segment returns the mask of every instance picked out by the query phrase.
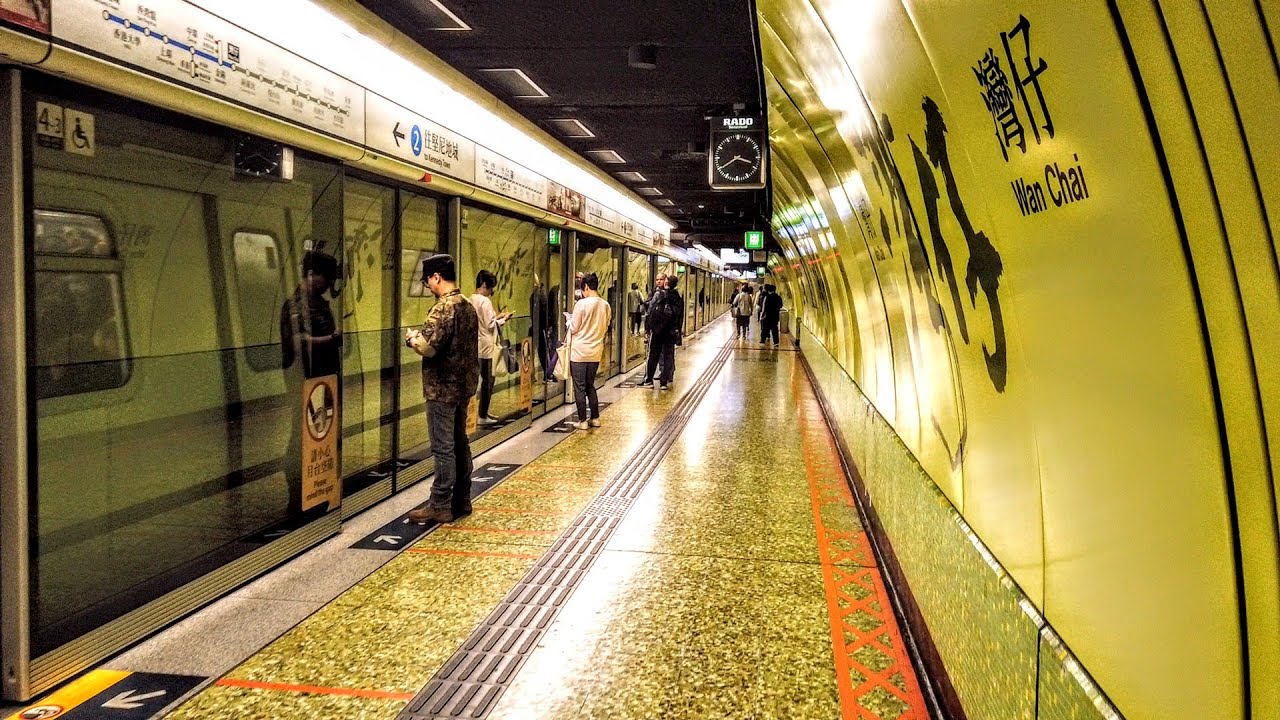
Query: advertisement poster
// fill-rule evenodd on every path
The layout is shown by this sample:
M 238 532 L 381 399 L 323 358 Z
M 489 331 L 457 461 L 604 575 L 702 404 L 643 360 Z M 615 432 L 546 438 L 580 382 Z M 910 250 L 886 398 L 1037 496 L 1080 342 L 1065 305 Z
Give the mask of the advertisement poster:
M 7 21 L 42 32 L 48 33 L 50 29 L 50 0 L 0 0 L 0 20 Z
M 306 511 L 327 501 L 329 511 L 339 507 L 341 500 L 341 485 L 339 475 L 339 458 L 338 439 L 340 428 L 338 402 L 338 379 L 336 374 L 307 380 L 304 385 L 302 399 L 302 423 L 304 428 L 302 452 L 303 486 L 302 508 Z
M 533 397 L 532 389 L 533 383 L 533 339 L 527 337 L 522 339 L 520 347 L 520 405 L 527 410 L 531 410 Z
M 547 202 L 547 209 L 554 213 L 581 221 L 585 219 L 586 201 L 582 194 L 557 183 L 548 181 Z

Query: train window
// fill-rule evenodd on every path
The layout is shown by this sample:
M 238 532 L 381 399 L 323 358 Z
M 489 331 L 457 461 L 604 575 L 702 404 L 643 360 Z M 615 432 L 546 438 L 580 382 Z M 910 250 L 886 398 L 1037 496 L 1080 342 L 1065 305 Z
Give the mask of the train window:
M 282 361 L 279 345 L 279 309 L 282 302 L 282 288 L 285 281 L 278 240 L 272 234 L 258 231 L 239 231 L 233 234 L 233 252 L 240 318 L 245 357 L 250 367 L 258 371 L 280 370 Z
M 36 395 L 41 399 L 121 387 L 128 381 L 130 370 L 122 293 L 121 270 L 114 241 L 102 219 L 92 215 L 37 209 L 34 214 L 36 262 L 35 284 L 36 324 Z

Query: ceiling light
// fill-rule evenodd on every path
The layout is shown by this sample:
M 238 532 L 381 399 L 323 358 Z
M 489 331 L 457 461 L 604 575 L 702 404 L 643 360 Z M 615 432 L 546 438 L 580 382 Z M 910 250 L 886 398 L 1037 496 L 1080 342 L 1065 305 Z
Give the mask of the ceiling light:
M 699 209 L 705 209 L 705 205 L 704 204 L 700 204 L 696 206 Z
M 428 23 L 435 25 L 424 29 L 438 31 L 469 31 L 473 29 L 465 23 L 461 19 L 438 0 L 416 0 L 415 4 L 417 5 L 420 13 L 428 19 Z
M 638 187 L 634 189 L 636 193 L 643 196 L 658 196 L 663 194 L 662 191 L 655 187 Z
M 480 73 L 485 73 L 497 85 L 508 92 L 513 98 L 544 98 L 549 97 L 546 92 L 529 78 L 525 72 L 517 68 L 492 68 L 490 69 L 481 69 Z
M 626 162 L 615 150 L 588 150 L 585 154 L 598 162 L 606 164 L 621 164 Z
M 652 44 L 641 44 L 632 46 L 628 50 L 628 65 L 633 68 L 647 70 L 651 70 L 656 69 L 657 46 Z
M 554 118 L 547 120 L 548 124 L 552 125 L 562 136 L 572 138 L 587 138 L 596 137 L 594 133 L 589 129 L 579 120 L 570 118 Z
M 659 206 L 670 207 L 675 205 L 674 201 L 664 198 L 652 200 L 653 205 Z
M 648 182 L 648 180 L 642 173 L 634 171 L 625 171 L 614 173 L 620 179 L 631 182 Z

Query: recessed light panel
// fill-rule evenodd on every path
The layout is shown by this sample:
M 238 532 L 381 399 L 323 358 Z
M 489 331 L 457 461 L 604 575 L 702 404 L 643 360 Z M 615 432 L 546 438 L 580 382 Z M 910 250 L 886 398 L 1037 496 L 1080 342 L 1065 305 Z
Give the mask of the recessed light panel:
M 468 31 L 473 30 L 447 7 L 438 0 L 412 0 L 412 4 L 418 16 L 423 20 L 427 30 L 442 31 Z
M 653 205 L 659 206 L 670 207 L 675 205 L 674 201 L 667 199 L 663 198 L 651 201 Z
M 568 118 L 555 118 L 547 121 L 561 136 L 571 138 L 588 138 L 595 137 L 595 134 L 580 121 L 576 119 Z
M 648 180 L 642 173 L 634 171 L 625 171 L 614 173 L 618 178 L 624 181 L 631 182 L 648 182 Z
M 621 164 L 626 162 L 615 150 L 591 150 L 586 152 L 587 155 L 598 162 L 606 164 Z
M 517 68 L 492 68 L 490 69 L 481 69 L 480 72 L 485 74 L 493 83 L 509 93 L 513 98 L 544 98 L 549 97 L 547 93 L 535 83 L 521 70 Z
M 634 189 L 636 193 L 643 196 L 659 196 L 663 194 L 662 191 L 655 187 L 638 187 Z

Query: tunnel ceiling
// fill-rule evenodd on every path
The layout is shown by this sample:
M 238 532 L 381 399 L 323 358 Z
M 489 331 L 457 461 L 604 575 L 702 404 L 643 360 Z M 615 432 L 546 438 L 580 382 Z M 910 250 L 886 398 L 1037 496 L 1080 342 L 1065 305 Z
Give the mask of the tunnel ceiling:
M 741 245 L 743 229 L 767 228 L 763 191 L 715 192 L 707 184 L 706 151 L 710 116 L 732 114 L 734 103 L 743 103 L 747 114 L 758 114 L 762 106 L 749 0 L 615 2 L 611 0 L 586 0 L 558 5 L 553 12 L 546 4 L 518 0 L 364 0 L 360 2 L 602 169 L 642 195 L 651 187 L 663 193 L 645 199 L 675 203 L 653 205 L 678 225 L 672 240 L 717 245 Z M 656 69 L 646 70 L 629 67 L 628 49 L 643 44 L 656 45 Z M 509 82 L 516 74 L 485 72 L 500 68 L 518 68 L 548 96 L 526 97 Z M 572 137 L 557 119 L 572 119 L 581 122 L 595 137 Z M 605 163 L 588 151 L 613 149 L 626 163 Z M 620 174 L 630 171 L 642 174 L 644 181 Z

